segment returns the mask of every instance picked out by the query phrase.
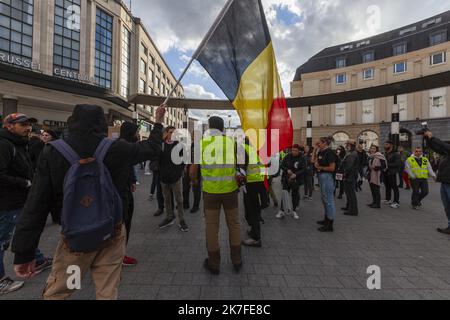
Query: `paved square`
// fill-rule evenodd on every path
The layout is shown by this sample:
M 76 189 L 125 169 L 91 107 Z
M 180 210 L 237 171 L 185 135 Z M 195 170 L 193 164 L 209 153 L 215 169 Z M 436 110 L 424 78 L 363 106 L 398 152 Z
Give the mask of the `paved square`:
M 263 249 L 243 248 L 244 267 L 239 275 L 234 274 L 228 254 L 226 226 L 222 216 L 221 244 L 222 248 L 222 274 L 216 277 L 205 272 L 202 266 L 206 253 L 202 213 L 191 214 L 186 212 L 186 220 L 190 228 L 189 233 L 182 233 L 175 225 L 166 230 L 158 230 L 157 226 L 164 217 L 155 218 L 156 200 L 148 201 L 151 177 L 141 175 L 141 185 L 136 195 L 136 206 L 131 237 L 128 248 L 128 254 L 138 259 L 138 266 L 124 269 L 119 299 L 178 299 L 182 300 L 217 299 L 239 300 L 244 299 L 294 300 L 305 299 L 450 299 L 450 237 L 436 233 L 436 227 L 445 225 L 446 221 L 439 195 L 440 184 L 432 183 L 430 196 L 425 200 L 423 210 L 413 211 L 410 207 L 410 191 L 401 190 L 401 208 L 396 210 L 385 207 L 381 210 L 368 209 L 365 205 L 371 201 L 368 185 L 358 197 L 361 212 L 359 217 L 348 217 L 338 214 L 334 234 L 323 234 L 318 232 L 316 222 L 324 216 L 318 192 L 314 193 L 314 202 L 301 202 L 300 208 L 301 218 L 300 222 L 290 218 L 279 220 L 275 219 L 276 209 L 272 207 L 263 211 L 266 223 L 263 227 Z M 0 297 L 0 299 L 39 299 L 45 284 L 47 272 L 27 282 L 21 291 Z M 40 248 L 47 254 L 53 254 L 58 237 L 59 228 L 49 223 L 42 237 Z M 374 264 L 381 268 L 381 290 L 371 291 L 367 289 L 367 268 Z M 82 284 L 82 290 L 74 295 L 73 299 L 94 299 L 96 295 L 89 275 Z M 6 259 L 8 273 L 12 275 L 12 257 L 8 252 Z M 243 220 L 242 235 L 246 232 L 241 205 L 241 215 Z M 343 207 L 346 203 L 338 199 L 337 208 Z

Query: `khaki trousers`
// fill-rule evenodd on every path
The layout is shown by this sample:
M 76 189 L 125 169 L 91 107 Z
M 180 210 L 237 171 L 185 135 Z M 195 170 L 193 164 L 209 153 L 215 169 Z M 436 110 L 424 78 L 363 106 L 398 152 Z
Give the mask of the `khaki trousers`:
M 52 270 L 47 280 L 47 285 L 43 293 L 44 300 L 66 300 L 77 290 L 68 288 L 67 279 L 73 275 L 67 273 L 69 266 L 75 266 L 79 267 L 81 280 L 85 277 L 86 273 L 90 270 L 96 290 L 96 296 L 97 300 L 116 300 L 118 297 L 118 289 L 120 282 L 123 259 L 125 255 L 126 239 L 126 234 L 125 227 L 121 226 L 117 231 L 115 239 L 106 247 L 96 252 L 90 253 L 72 253 L 63 239 L 59 241 L 54 258 Z
M 229 240 L 231 259 L 233 264 L 237 265 L 242 263 L 241 254 L 241 245 L 240 224 L 238 206 L 238 194 L 236 191 L 231 193 L 223 194 L 212 194 L 204 193 L 204 212 L 206 228 L 206 236 L 207 248 L 209 256 L 209 262 L 211 266 L 216 269 L 220 269 L 220 247 L 219 243 L 220 213 L 223 206 L 224 211 L 229 234 Z

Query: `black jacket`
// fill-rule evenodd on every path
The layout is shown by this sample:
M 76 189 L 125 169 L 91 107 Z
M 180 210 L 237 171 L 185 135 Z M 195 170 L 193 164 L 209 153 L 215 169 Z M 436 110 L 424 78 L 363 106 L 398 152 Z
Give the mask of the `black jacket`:
M 389 175 L 397 175 L 400 170 L 402 166 L 402 162 L 401 158 L 400 153 L 393 151 L 389 153 L 385 153 L 385 155 L 387 162 L 387 166 L 388 168 L 386 172 Z
M 357 180 L 360 161 L 360 159 L 359 155 L 357 151 L 350 151 L 346 153 L 346 154 L 340 165 L 340 167 L 338 171 L 344 174 L 344 179 L 348 181 L 353 181 Z
M 0 129 L 0 212 L 4 211 L 21 209 L 24 205 L 28 194 L 28 181 L 31 181 L 33 176 L 32 165 L 28 151 L 28 141 L 18 136 L 14 135 L 5 129 Z
M 15 264 L 21 264 L 33 261 L 38 243 L 46 222 L 47 216 L 49 211 L 61 212 L 63 199 L 63 183 L 65 175 L 69 168 L 69 164 L 61 154 L 51 146 L 47 145 L 40 156 L 34 181 L 22 213 L 17 225 L 12 245 L 12 249 L 15 254 Z M 129 166 L 159 157 L 161 151 L 160 147 L 162 140 L 162 125 L 155 125 L 151 139 L 134 144 L 121 140 L 114 142 L 106 156 L 105 163 L 111 174 L 114 183 L 123 200 L 126 195 L 129 181 Z M 96 148 L 105 135 L 107 128 L 105 117 L 102 109 L 95 106 L 77 106 L 69 122 L 69 128 L 70 134 L 64 140 L 83 158 L 92 157 Z
M 437 138 L 434 137 L 430 139 L 427 139 L 427 143 L 430 148 L 437 153 L 441 155 L 437 176 L 437 181 L 446 184 L 450 184 L 450 144 L 444 142 Z
M 37 137 L 33 137 L 29 139 L 28 147 L 29 153 L 32 164 L 33 174 L 36 169 L 38 159 L 45 145 L 43 141 L 39 138 Z
M 281 165 L 281 169 L 283 170 L 283 174 L 282 179 L 284 180 L 288 180 L 288 178 L 287 174 L 288 170 L 291 170 L 297 177 L 296 179 L 299 184 L 303 184 L 304 180 L 304 177 L 307 171 L 306 158 L 302 155 L 295 157 L 290 152 L 284 159 Z
M 162 150 L 161 157 L 159 162 L 160 178 L 162 183 L 167 184 L 171 184 L 175 183 L 182 178 L 185 166 L 183 163 L 178 165 L 173 163 L 172 158 L 172 152 L 174 148 L 178 146 L 179 142 L 176 141 L 172 144 L 162 143 Z M 181 150 L 179 155 L 182 157 L 183 154 Z

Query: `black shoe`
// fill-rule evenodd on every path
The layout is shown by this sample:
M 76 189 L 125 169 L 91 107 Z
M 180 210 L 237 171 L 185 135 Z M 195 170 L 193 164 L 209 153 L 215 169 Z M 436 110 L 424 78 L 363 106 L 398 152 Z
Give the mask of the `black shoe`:
M 192 213 L 197 213 L 199 211 L 199 207 L 193 207 L 190 212 L 190 213 L 194 214 Z
M 348 212 L 350 211 L 347 211 L 343 212 L 344 215 L 349 216 L 358 216 L 358 213 Z
M 328 220 L 327 218 L 327 221 L 324 226 L 318 229 L 318 231 L 323 232 L 332 232 L 334 231 L 333 227 L 334 221 L 332 220 Z
M 189 227 L 188 226 L 184 220 L 182 220 L 179 225 L 180 230 L 183 232 L 187 232 L 189 231 Z
M 219 275 L 220 273 L 220 271 L 211 267 L 210 268 L 209 261 L 208 259 L 205 259 L 204 264 L 204 268 L 210 272 L 211 274 L 215 275 Z
M 157 217 L 161 216 L 164 212 L 164 210 L 158 209 L 154 214 L 154 215 L 152 216 Z
M 342 200 L 343 198 L 343 196 L 338 196 L 337 198 L 338 200 Z
M 440 233 L 447 234 L 445 235 L 450 235 L 450 227 L 449 227 L 445 229 L 439 228 L 437 228 L 437 231 Z
M 325 220 L 317 221 L 317 224 L 323 226 L 327 223 L 328 219 L 326 215 L 324 219 Z
M 347 211 L 350 209 L 347 207 L 345 207 L 340 209 L 343 211 Z
M 163 229 L 173 225 L 175 220 L 176 219 L 170 219 L 166 218 L 163 222 L 159 224 L 158 228 L 161 229 Z
M 375 205 L 375 203 L 370 203 L 372 204 L 367 204 L 368 207 L 371 207 Z
M 239 273 L 241 270 L 243 264 L 241 263 L 239 264 L 233 264 L 233 269 L 235 273 Z
M 372 204 L 374 205 L 369 206 L 370 208 L 375 209 L 381 209 L 381 205 L 376 204 Z

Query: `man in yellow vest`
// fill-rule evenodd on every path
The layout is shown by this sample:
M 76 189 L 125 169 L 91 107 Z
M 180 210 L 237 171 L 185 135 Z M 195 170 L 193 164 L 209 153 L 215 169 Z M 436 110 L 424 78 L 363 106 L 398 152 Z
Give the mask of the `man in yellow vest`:
M 208 253 L 208 258 L 204 261 L 204 266 L 211 274 L 218 275 L 220 272 L 220 261 L 221 259 L 219 241 L 219 231 L 220 213 L 223 206 L 229 233 L 229 240 L 231 260 L 235 271 L 239 272 L 242 266 L 240 224 L 238 206 L 238 184 L 236 180 L 237 173 L 236 154 L 236 144 L 233 139 L 224 135 L 224 120 L 218 117 L 211 117 L 209 120 L 209 135 L 203 138 L 200 143 L 201 157 L 200 163 L 201 171 L 205 222 L 206 226 L 206 241 Z M 190 167 L 190 177 L 194 185 L 198 184 L 198 164 L 195 164 Z
M 243 246 L 256 247 L 262 247 L 261 236 L 261 219 L 262 201 L 264 198 L 264 194 L 268 195 L 264 183 L 266 176 L 266 168 L 260 160 L 256 149 L 250 144 L 247 137 L 243 146 L 246 156 L 244 169 L 246 173 L 246 187 L 244 193 L 244 198 L 245 216 L 250 229 L 247 233 L 249 238 L 243 241 Z
M 436 179 L 436 175 L 433 170 L 429 161 L 426 157 L 423 156 L 423 149 L 419 147 L 415 149 L 414 154 L 409 157 L 406 162 L 406 170 L 410 178 L 411 182 L 411 186 L 413 191 L 412 196 L 412 205 L 413 209 L 418 210 L 422 205 L 422 200 L 429 194 L 428 179 L 430 176 Z

